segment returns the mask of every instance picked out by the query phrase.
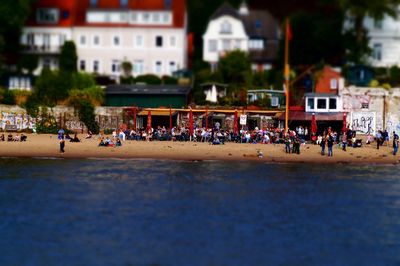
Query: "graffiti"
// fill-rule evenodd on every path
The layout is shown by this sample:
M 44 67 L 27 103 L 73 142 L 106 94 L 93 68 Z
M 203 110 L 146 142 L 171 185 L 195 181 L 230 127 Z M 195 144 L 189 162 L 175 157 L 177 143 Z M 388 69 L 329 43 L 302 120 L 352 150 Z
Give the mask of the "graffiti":
M 375 122 L 376 124 L 375 117 L 375 113 L 356 112 L 352 114 L 352 129 L 361 132 L 365 134 L 374 134 L 375 130 Z
M 30 115 L 22 114 L 17 114 L 13 113 L 1 112 L 0 115 L 0 128 L 4 130 L 6 125 L 15 125 L 17 126 L 17 130 L 32 129 L 34 128 L 36 124 L 36 120 L 29 116 Z

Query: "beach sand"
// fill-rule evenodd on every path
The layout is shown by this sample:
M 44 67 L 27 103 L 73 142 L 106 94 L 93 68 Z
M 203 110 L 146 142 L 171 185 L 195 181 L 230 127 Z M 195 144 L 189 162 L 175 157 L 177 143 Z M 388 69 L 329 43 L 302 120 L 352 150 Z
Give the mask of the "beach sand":
M 28 134 L 28 140 L 25 142 L 0 142 L 0 157 L 50 157 L 73 158 L 144 158 L 178 160 L 200 161 L 207 160 L 242 161 L 251 161 L 285 163 L 295 162 L 300 163 L 313 163 L 374 164 L 396 164 L 400 163 L 400 155 L 393 156 L 391 147 L 383 146 L 378 150 L 375 145 L 358 148 L 354 148 L 348 147 L 346 152 L 335 146 L 333 150 L 333 157 L 323 156 L 320 153 L 321 147 L 309 144 L 302 146 L 300 155 L 296 154 L 286 154 L 284 150 L 284 145 L 266 144 L 249 144 L 227 143 L 224 145 L 211 145 L 207 143 L 189 142 L 155 141 L 148 142 L 142 141 L 127 141 L 123 142 L 122 147 L 98 147 L 98 141 L 96 137 L 89 139 L 84 139 L 83 135 L 78 136 L 82 142 L 78 143 L 71 143 L 66 140 L 65 153 L 61 154 L 59 151 L 59 142 L 56 135 L 40 134 Z M 260 152 L 264 155 L 258 156 Z

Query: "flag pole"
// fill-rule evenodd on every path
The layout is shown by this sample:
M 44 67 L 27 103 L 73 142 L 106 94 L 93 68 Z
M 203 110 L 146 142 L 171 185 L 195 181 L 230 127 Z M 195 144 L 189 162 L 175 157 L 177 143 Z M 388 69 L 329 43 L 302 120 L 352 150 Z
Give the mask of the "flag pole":
M 286 99 L 285 120 L 285 132 L 287 132 L 289 128 L 288 126 L 289 116 L 289 97 L 290 99 L 289 92 L 289 81 L 290 77 L 289 56 L 289 18 L 286 18 L 285 33 L 285 43 L 284 64 L 284 79 Z

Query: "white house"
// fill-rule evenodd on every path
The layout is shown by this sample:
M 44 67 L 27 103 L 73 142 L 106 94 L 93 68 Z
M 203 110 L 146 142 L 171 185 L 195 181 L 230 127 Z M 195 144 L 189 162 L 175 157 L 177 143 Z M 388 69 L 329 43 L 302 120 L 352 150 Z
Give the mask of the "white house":
M 133 66 L 133 75 L 150 74 L 155 74 L 159 76 L 168 75 L 179 69 L 186 68 L 187 64 L 187 29 L 186 6 L 185 0 L 140 1 L 136 0 L 111 0 L 107 1 L 95 0 L 86 1 L 74 0 L 67 1 L 61 0 L 38 0 L 34 5 L 32 15 L 23 30 L 20 43 L 26 47 L 25 52 L 39 55 L 39 66 L 35 73 L 39 74 L 43 67 L 58 69 L 60 48 L 66 40 L 72 40 L 76 43 L 78 58 L 78 70 L 110 76 L 117 79 L 121 74 L 121 63 L 128 60 Z
M 249 10 L 244 1 L 238 11 L 226 2 L 218 8 L 211 17 L 206 30 L 203 36 L 203 60 L 211 64 L 212 69 L 216 69 L 220 58 L 224 56 L 227 52 L 234 50 L 238 50 L 249 53 L 250 60 L 252 61 L 252 67 L 254 71 L 261 71 L 270 68 L 275 59 L 277 54 L 280 34 L 278 22 L 267 10 Z
M 381 67 L 400 66 L 400 19 L 391 17 L 386 15 L 380 20 L 376 20 L 368 16 L 364 19 L 363 24 L 368 33 L 369 42 L 369 46 L 372 51 L 372 55 L 368 60 L 371 65 L 377 67 Z M 354 19 L 350 17 L 346 21 L 344 27 L 346 29 L 352 29 L 354 25 Z

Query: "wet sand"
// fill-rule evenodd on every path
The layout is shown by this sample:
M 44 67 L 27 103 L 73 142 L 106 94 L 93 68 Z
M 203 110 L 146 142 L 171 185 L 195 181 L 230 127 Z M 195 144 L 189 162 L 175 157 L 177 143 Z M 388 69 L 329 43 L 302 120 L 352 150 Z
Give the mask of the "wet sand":
M 50 157 L 73 158 L 145 158 L 197 161 L 208 160 L 241 161 L 253 161 L 283 163 L 297 162 L 298 163 L 324 163 L 361 164 L 396 164 L 400 163 L 400 155 L 393 156 L 391 147 L 383 146 L 378 150 L 375 145 L 358 148 L 354 148 L 348 147 L 346 152 L 335 146 L 333 150 L 333 157 L 324 156 L 320 155 L 321 147 L 309 144 L 301 146 L 301 154 L 286 154 L 284 150 L 284 145 L 266 144 L 247 144 L 227 143 L 224 145 L 211 145 L 207 143 L 189 142 L 155 141 L 148 142 L 142 141 L 127 141 L 123 142 L 122 147 L 98 147 L 98 141 L 96 137 L 89 139 L 84 139 L 83 136 L 78 136 L 82 142 L 78 143 L 71 143 L 66 140 L 65 153 L 61 154 L 59 151 L 59 142 L 56 135 L 38 134 L 29 134 L 27 142 L 0 142 L 0 157 Z

